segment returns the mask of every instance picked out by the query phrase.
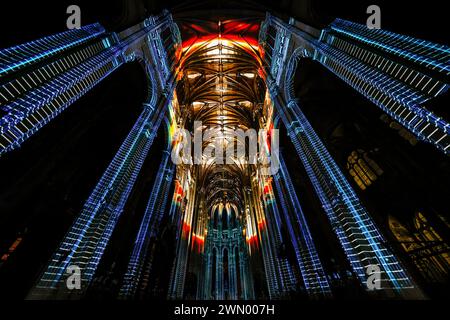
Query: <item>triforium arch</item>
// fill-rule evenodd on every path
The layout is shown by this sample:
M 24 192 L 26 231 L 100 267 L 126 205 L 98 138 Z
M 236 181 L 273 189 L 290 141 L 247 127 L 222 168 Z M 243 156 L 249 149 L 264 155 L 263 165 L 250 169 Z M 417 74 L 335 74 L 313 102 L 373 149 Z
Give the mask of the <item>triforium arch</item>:
M 148 62 L 142 54 L 142 52 L 137 52 L 133 51 L 128 60 L 127 58 L 127 62 L 137 61 L 144 71 L 146 75 L 147 85 L 147 94 L 144 103 L 154 106 L 156 105 L 158 97 L 158 93 L 161 89 L 157 87 L 156 77 L 157 71 L 152 64 Z
M 309 49 L 304 48 L 303 46 L 299 45 L 293 52 L 288 61 L 286 69 L 284 74 L 282 87 L 284 87 L 283 93 L 286 101 L 291 102 L 289 101 L 294 101 L 297 99 L 294 87 L 295 75 L 296 74 L 298 65 L 301 59 L 313 59 L 313 52 Z

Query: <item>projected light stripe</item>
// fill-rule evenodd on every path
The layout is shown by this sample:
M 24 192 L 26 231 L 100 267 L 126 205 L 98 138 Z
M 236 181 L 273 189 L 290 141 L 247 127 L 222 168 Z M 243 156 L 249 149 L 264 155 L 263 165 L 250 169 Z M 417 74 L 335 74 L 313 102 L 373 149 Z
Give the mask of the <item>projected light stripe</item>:
M 147 133 L 151 117 L 153 113 L 151 108 L 145 108 L 127 137 L 84 206 L 84 208 L 53 257 L 46 271 L 43 275 L 37 287 L 55 288 L 69 265 L 74 264 L 83 269 L 82 281 L 88 283 L 92 280 L 94 273 L 124 206 L 126 200 L 136 179 L 153 140 L 156 127 L 152 128 L 153 134 L 149 137 Z
M 295 282 L 295 277 L 291 266 L 285 258 L 279 256 L 277 252 L 282 243 L 281 232 L 280 228 L 282 224 L 280 215 L 277 206 L 275 196 L 272 189 L 267 195 L 264 203 L 265 215 L 268 230 L 264 230 L 261 232 L 263 237 L 262 245 L 265 252 L 264 256 L 267 279 L 269 287 L 269 293 L 272 298 L 278 298 L 285 294 L 290 290 L 294 290 L 296 281 Z
M 330 287 L 321 263 L 318 256 L 309 228 L 298 199 L 282 154 L 279 154 L 279 159 L 280 167 L 279 172 L 274 178 L 278 192 L 281 207 L 284 214 L 291 240 L 295 250 L 297 261 L 299 265 L 306 290 L 311 294 L 318 294 L 329 295 L 331 292 Z
M 450 58 L 450 47 L 382 30 L 369 29 L 365 26 L 339 19 L 335 20 L 330 26 L 322 30 L 317 38 L 272 16 L 268 16 L 267 22 L 278 35 L 284 34 L 301 44 L 313 59 L 319 62 L 412 132 L 418 139 L 430 143 L 446 154 L 450 154 L 450 125 L 447 121 L 422 106 L 433 98 L 446 92 L 449 86 Z M 274 64 L 279 65 L 279 61 L 267 56 L 266 60 L 272 68 Z M 279 71 L 277 77 L 273 76 L 279 85 Z M 274 53 L 278 52 L 280 48 L 273 48 Z
M 121 298 L 132 297 L 135 293 L 141 277 L 142 271 L 147 254 L 150 239 L 155 236 L 165 210 L 168 198 L 170 188 L 173 178 L 174 166 L 170 159 L 170 152 L 164 151 L 162 160 L 157 172 L 158 172 L 152 190 L 135 242 L 133 250 L 123 282 L 120 292 Z
M 345 35 L 359 42 L 405 59 L 446 75 L 450 75 L 450 48 L 445 45 L 436 44 L 431 42 L 379 29 L 369 29 L 364 25 L 351 22 L 340 19 L 336 19 L 329 27 L 337 33 Z
M 2 108 L 7 114 L 0 119 L 0 154 L 14 149 L 39 129 L 59 114 L 110 74 L 124 62 L 121 56 L 115 56 L 114 53 L 107 50 L 92 58 L 85 62 L 80 64 L 61 74 L 46 73 L 51 79 L 40 86 L 34 89 L 25 92 L 18 98 Z M 43 78 L 36 75 L 36 81 Z
M 16 71 L 25 66 L 30 65 L 45 58 L 47 58 L 68 49 L 84 43 L 105 33 L 105 29 L 99 24 L 92 24 L 77 29 L 71 30 L 23 44 L 9 48 L 0 50 L 0 76 Z
M 385 241 L 348 182 L 316 134 L 296 103 L 291 101 L 289 108 L 296 120 L 293 122 L 288 120 L 285 113 L 287 108 L 280 105 L 280 114 L 283 121 L 288 128 L 289 134 L 310 178 L 333 228 L 350 262 L 355 273 L 364 286 L 367 280 L 366 267 L 372 264 L 381 266 L 383 287 L 399 289 L 412 287 L 412 283 L 396 258 L 385 246 Z

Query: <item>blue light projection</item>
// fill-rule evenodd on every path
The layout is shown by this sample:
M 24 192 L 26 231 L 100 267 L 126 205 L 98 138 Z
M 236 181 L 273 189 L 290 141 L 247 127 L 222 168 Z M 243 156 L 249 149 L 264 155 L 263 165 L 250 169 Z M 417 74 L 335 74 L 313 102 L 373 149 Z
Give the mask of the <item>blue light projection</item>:
M 93 276 L 110 237 L 119 218 L 153 140 L 158 126 L 151 127 L 150 122 L 153 113 L 150 108 L 145 108 L 100 180 L 89 198 L 86 202 L 80 215 L 76 220 L 51 260 L 46 270 L 42 276 L 37 286 L 39 288 L 56 288 L 62 280 L 68 265 L 76 265 L 83 269 L 82 278 L 83 283 L 89 284 Z M 149 129 L 154 133 L 148 138 L 147 133 Z
M 170 187 L 173 181 L 174 165 L 170 160 L 170 151 L 164 151 L 162 160 L 157 172 L 157 174 L 144 215 L 141 223 L 127 270 L 124 276 L 123 283 L 120 292 L 120 297 L 124 298 L 133 297 L 137 289 L 143 270 L 145 260 L 148 254 L 149 246 L 151 239 L 155 237 L 163 215 L 164 215 L 169 193 Z
M 295 43 L 295 49 L 304 48 L 304 57 L 309 57 L 317 61 L 408 129 L 420 140 L 430 143 L 446 154 L 450 154 L 450 123 L 446 120 L 423 107 L 426 102 L 446 92 L 449 88 L 450 56 L 450 47 L 390 32 L 385 30 L 369 29 L 365 26 L 337 18 L 330 26 L 320 31 L 295 21 L 288 24 L 278 18 L 268 15 L 265 23 L 274 28 L 278 34 L 286 34 L 286 43 Z M 283 61 L 268 56 L 264 57 L 273 72 L 273 64 L 283 65 Z M 282 72 L 270 73 L 279 85 Z M 268 50 L 276 53 L 281 52 L 287 48 L 272 48 L 266 43 Z M 283 70 L 280 66 L 277 70 Z
M 68 298 L 73 294 L 65 287 L 66 272 L 67 268 L 74 265 L 82 270 L 81 276 L 82 290 L 77 291 L 77 296 L 83 295 L 93 278 L 99 263 L 127 201 L 146 157 L 165 115 L 174 90 L 175 78 L 170 75 L 163 84 L 150 83 L 152 96 L 148 96 L 148 102 L 144 103 L 142 112 L 86 202 L 80 214 L 62 241 L 30 295 L 31 298 L 42 298 L 53 294 Z M 56 102 L 65 107 L 69 105 L 75 98 L 80 96 L 122 64 L 136 58 L 135 48 L 145 47 L 144 63 L 151 61 L 156 49 L 155 42 L 162 41 L 155 38 L 151 44 L 146 40 L 146 33 L 153 30 L 174 29 L 165 13 L 162 19 L 156 18 L 151 26 L 144 23 L 118 34 L 113 34 L 56 61 L 52 61 L 28 75 L 30 79 L 37 74 L 41 76 L 34 81 L 39 81 L 42 85 L 35 83 L 36 90 L 26 90 L 11 103 L 7 117 L 28 121 L 28 115 L 37 121 L 29 123 L 28 131 L 36 130 L 61 111 L 57 109 Z M 8 129 L 14 127 L 6 119 L 2 124 L 2 133 L 9 133 Z M 34 114 L 43 115 L 44 110 L 47 117 L 40 124 Z M 169 63 L 166 55 L 159 62 L 159 68 Z M 14 141 L 9 141 L 13 145 L 24 140 L 17 134 Z M 149 78 L 153 80 L 153 74 L 148 74 Z M 147 68 L 149 72 L 153 72 L 151 68 Z M 166 186 L 171 183 L 167 179 Z
M 102 26 L 98 24 L 89 25 L 77 30 L 71 30 L 0 51 L 0 155 L 19 147 L 23 142 L 123 64 L 134 59 L 129 59 L 137 54 L 145 55 L 145 63 L 149 64 L 153 61 L 156 70 L 165 72 L 165 78 L 158 83 L 158 87 L 165 87 L 170 78 L 168 67 L 172 62 L 168 58 L 159 33 L 168 27 L 173 33 L 177 28 L 173 27 L 173 21 L 166 11 L 159 16 L 149 18 L 142 23 L 119 33 L 106 33 Z M 146 39 L 148 33 L 156 35 L 150 40 Z M 176 45 L 169 43 L 170 49 Z M 173 36 L 172 40 L 179 40 Z
M 74 29 L 16 46 L 0 50 L 0 76 L 16 71 L 25 66 L 30 65 L 41 60 L 62 52 L 68 49 L 84 43 L 105 33 L 104 29 L 100 24 L 96 23 L 90 25 L 84 26 L 79 29 Z
M 293 245 L 305 288 L 311 294 L 320 294 L 326 296 L 331 295 L 331 290 L 313 241 L 309 228 L 293 185 L 282 154 L 280 152 L 279 157 L 280 171 L 274 178 L 280 205 L 282 209 L 291 240 Z
M 352 188 L 303 113 L 291 90 L 296 63 L 290 68 L 292 64 L 277 60 L 273 60 L 269 53 L 283 52 L 289 48 L 304 57 L 316 60 L 414 132 L 419 138 L 432 142 L 441 150 L 447 153 L 450 141 L 448 137 L 448 124 L 421 106 L 422 103 L 440 94 L 447 89 L 447 85 L 435 72 L 447 75 L 448 48 L 386 32 L 368 30 L 361 26 L 339 20 L 321 32 L 291 19 L 289 25 L 279 19 L 268 15 L 261 38 L 262 46 L 266 48 L 266 82 L 278 113 L 285 126 L 333 229 L 337 236 L 356 275 L 364 287 L 367 283 L 366 268 L 371 265 L 378 265 L 381 270 L 381 289 L 393 289 L 402 295 L 405 289 L 416 288 L 411 279 L 398 260 L 386 245 L 386 241 L 363 206 Z M 288 40 L 276 42 L 285 44 L 284 48 L 271 47 L 264 40 L 282 34 Z M 406 61 L 397 62 L 368 45 L 376 45 L 384 50 L 389 50 Z M 409 42 L 408 49 L 416 55 L 391 48 L 401 42 Z M 350 42 L 342 35 L 344 28 L 346 37 L 354 33 L 353 41 L 359 39 L 361 43 Z M 287 88 L 285 96 L 280 95 L 279 87 Z M 295 62 L 301 57 L 293 55 L 289 58 Z M 273 63 L 279 64 L 274 75 Z M 416 294 L 421 295 L 417 289 Z M 424 71 L 424 66 L 429 69 Z

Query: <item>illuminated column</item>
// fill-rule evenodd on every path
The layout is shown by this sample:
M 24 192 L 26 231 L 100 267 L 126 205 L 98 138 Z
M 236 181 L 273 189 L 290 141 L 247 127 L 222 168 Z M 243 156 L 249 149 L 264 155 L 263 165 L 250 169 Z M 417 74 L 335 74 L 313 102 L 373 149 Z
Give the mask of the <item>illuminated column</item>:
M 116 46 L 117 40 L 114 34 L 108 36 L 100 25 L 96 24 L 84 27 L 79 30 L 73 30 L 0 51 L 0 61 L 10 61 L 6 64 L 0 64 L 0 155 L 17 147 L 25 140 L 107 76 L 124 62 L 124 58 Z
M 84 293 L 91 281 L 116 224 L 122 212 L 129 195 L 163 118 L 165 108 L 168 102 L 163 98 L 156 113 L 154 107 L 144 103 L 144 109 L 127 137 L 121 146 L 84 206 L 81 213 L 72 226 L 50 261 L 45 271 L 31 293 L 29 298 L 38 298 L 48 295 L 53 295 L 57 298 L 70 298 L 72 294 L 75 299 Z M 71 292 L 66 289 L 65 282 L 67 276 L 66 272 L 69 266 L 76 266 L 80 268 L 81 272 L 82 289 Z
M 253 280 L 249 265 L 248 257 L 244 250 L 239 250 L 239 266 L 241 274 L 241 281 L 240 285 L 242 289 L 243 293 L 243 298 L 246 300 L 250 300 L 255 299 L 254 293 Z
M 258 214 L 258 208 L 253 201 L 252 190 L 256 190 L 257 186 L 253 184 L 252 188 L 248 187 L 244 187 L 243 193 L 244 197 L 244 205 L 245 207 L 243 217 L 244 221 L 243 223 L 246 227 L 246 242 L 252 252 L 255 250 L 254 245 L 255 240 L 259 241 L 261 253 L 269 295 L 271 297 L 275 295 L 276 288 L 278 288 L 278 284 L 277 284 L 275 260 L 273 259 L 272 252 L 268 238 L 267 225 L 266 221 Z M 245 292 L 245 287 L 246 287 L 244 275 L 244 266 L 242 263 L 241 255 L 239 261 L 240 275 L 242 280 L 242 291 Z M 256 237 L 258 233 L 259 238 Z
M 326 296 L 331 295 L 331 290 L 314 244 L 309 228 L 298 199 L 288 171 L 281 153 L 280 152 L 279 157 L 280 170 L 274 177 L 274 179 L 280 204 L 286 224 L 295 252 L 304 285 L 308 293 L 312 295 L 321 295 Z
M 16 148 L 33 134 L 50 121 L 124 63 L 133 60 L 136 54 L 151 55 L 159 54 L 157 67 L 167 65 L 164 54 L 165 48 L 154 49 L 154 42 L 147 42 L 146 34 L 168 28 L 174 29 L 170 14 L 166 13 L 160 16 L 152 17 L 139 24 L 119 33 L 106 33 L 102 26 L 98 24 L 89 25 L 77 30 L 72 30 L 6 49 L 0 50 L 0 155 Z M 145 56 L 143 60 L 151 61 L 152 57 Z M 166 82 L 160 83 L 160 87 L 164 87 Z M 165 82 L 170 77 L 166 75 Z M 161 38 L 157 39 L 161 43 Z
M 244 216 L 246 228 L 246 240 L 251 250 L 255 250 L 253 242 L 256 238 L 259 241 L 261 254 L 265 271 L 264 275 L 266 280 L 269 297 L 276 297 L 278 294 L 280 285 L 278 280 L 279 275 L 276 270 L 277 264 L 270 243 L 267 227 L 267 221 L 265 215 L 265 207 L 270 199 L 263 198 L 263 206 L 259 200 L 252 196 L 252 190 L 256 192 L 258 186 L 254 181 L 257 179 L 252 179 L 252 187 L 245 187 L 243 192 L 245 201 L 245 211 Z M 245 279 L 242 282 L 242 291 L 246 293 L 245 268 L 242 259 L 244 258 L 240 255 L 239 263 L 241 279 Z M 265 194 L 264 197 L 270 196 Z M 259 238 L 257 238 L 256 233 L 258 234 Z
M 271 58 L 266 56 L 270 63 L 268 67 L 275 82 L 281 87 L 284 70 L 286 78 L 293 78 L 298 58 L 309 58 L 317 61 L 408 129 L 419 139 L 432 144 L 446 154 L 450 153 L 449 121 L 440 117 L 424 107 L 426 102 L 446 92 L 449 86 L 450 62 L 450 47 L 378 29 L 369 29 L 364 25 L 358 24 L 337 18 L 331 25 L 320 31 L 293 19 L 288 24 L 278 18 L 268 15 L 260 38 Z M 284 42 L 276 42 L 273 48 L 266 39 L 271 33 L 275 32 L 277 37 L 285 38 Z M 280 62 L 276 53 L 284 50 L 290 51 L 291 61 L 284 60 Z M 286 82 L 283 86 L 286 90 L 290 90 L 291 83 Z
M 177 231 L 177 244 L 176 255 L 171 275 L 170 285 L 168 295 L 169 299 L 181 299 L 183 298 L 186 273 L 189 256 L 192 233 L 192 228 L 194 207 L 193 206 L 197 201 L 197 197 L 195 181 L 192 181 L 192 183 L 187 191 L 187 204 L 182 206 L 179 211 L 179 215 L 173 217 L 176 219 L 178 228 Z
M 205 240 L 204 262 L 203 266 L 203 270 L 200 271 L 205 274 L 204 279 L 203 277 L 203 282 L 199 282 L 199 286 L 202 287 L 202 295 L 198 298 L 207 300 L 212 299 L 213 291 L 212 293 L 213 284 L 213 263 L 215 264 L 217 260 L 217 250 L 215 247 L 214 242 L 210 240 L 214 232 L 212 218 L 209 223 L 208 230 L 208 234 Z M 213 256 L 216 251 L 216 257 Z
M 103 27 L 97 23 L 81 27 L 80 29 L 75 29 L 53 35 L 34 41 L 6 49 L 0 50 L 0 75 L 5 76 L 36 63 L 67 51 L 68 50 L 104 35 L 105 31 Z
M 348 43 L 331 35 L 334 31 L 327 29 L 321 32 L 292 19 L 288 25 L 279 19 L 268 15 L 261 32 L 260 37 L 265 55 L 265 71 L 266 83 L 273 101 L 320 200 L 333 229 L 339 240 L 355 273 L 359 279 L 363 287 L 367 288 L 368 272 L 372 267 L 379 268 L 381 278 L 379 282 L 385 294 L 398 293 L 403 296 L 411 295 L 416 298 L 421 298 L 422 294 L 387 246 L 385 240 L 339 168 L 306 118 L 294 97 L 293 82 L 298 60 L 302 57 L 317 60 L 356 89 L 367 96 L 379 106 L 387 110 L 395 106 L 393 113 L 402 108 L 409 109 L 401 112 L 401 122 L 422 138 L 432 140 L 439 149 L 447 152 L 447 137 L 444 133 L 448 125 L 436 120 L 420 104 L 446 89 L 446 85 L 441 82 L 440 77 L 447 72 L 448 67 L 431 63 L 429 59 L 437 59 L 443 63 L 448 55 L 444 47 L 383 31 L 369 30 L 355 24 L 350 24 L 355 33 L 361 32 L 361 38 L 355 37 Z M 287 38 L 283 45 L 289 48 L 290 52 L 277 70 L 284 75 L 271 74 L 272 52 L 278 52 L 282 49 L 270 47 L 269 35 L 273 32 L 277 33 L 281 29 L 285 30 L 284 34 Z M 426 127 L 434 126 L 433 133 L 423 136 L 425 128 L 419 132 L 408 126 L 409 121 L 421 127 L 424 122 Z M 376 52 L 386 50 L 391 52 L 385 56 L 398 55 L 395 59 L 389 60 Z M 330 27 L 337 32 L 336 26 L 348 24 L 338 20 Z M 407 45 L 403 51 L 398 48 L 399 44 Z M 439 133 L 440 137 L 433 141 L 434 133 Z M 409 75 L 416 79 L 409 83 Z M 428 87 L 432 82 L 434 90 Z M 421 90 L 431 90 L 427 94 Z M 421 74 L 418 69 L 426 73 Z
M 242 297 L 246 300 L 250 299 L 249 295 L 248 294 L 248 284 L 246 280 L 246 273 L 250 271 L 246 269 L 245 264 L 244 255 L 243 253 L 239 251 L 238 253 L 239 257 L 239 263 L 236 267 L 239 269 L 240 275 L 241 280 L 239 284 L 241 287 Z
M 272 189 L 271 182 L 269 182 L 266 189 L 264 204 L 265 219 L 264 223 L 265 229 L 261 224 L 260 232 L 262 240 L 263 253 L 266 257 L 264 259 L 269 292 L 270 297 L 273 299 L 282 297 L 295 289 L 295 277 L 291 266 L 286 258 L 280 257 L 278 253 L 281 248 L 283 240 L 281 234 L 281 226 L 282 224 L 275 197 Z
M 205 246 L 204 262 L 202 266 L 202 271 L 204 270 L 203 274 L 201 275 L 202 281 L 199 282 L 200 291 L 199 298 L 201 300 L 207 300 L 211 299 L 211 294 L 212 276 L 211 278 L 212 270 L 213 251 L 210 247 L 210 245 L 208 242 Z
M 153 79 L 153 68 L 149 63 L 153 55 L 160 57 L 156 71 L 172 63 L 165 50 L 173 50 L 179 44 L 165 41 L 156 51 L 156 42 L 162 43 L 161 37 L 148 42 L 147 35 L 155 30 L 162 31 L 168 29 L 171 33 L 177 30 L 169 13 L 165 12 L 161 15 L 151 17 L 136 25 L 119 33 L 105 34 L 103 28 L 98 24 L 52 36 L 20 46 L 0 51 L 1 61 L 9 63 L 8 68 L 0 64 L 0 96 L 1 100 L 0 125 L 0 154 L 16 147 L 32 133 L 37 130 L 97 83 L 123 63 L 139 58 L 144 65 L 150 88 L 148 97 L 142 112 L 83 207 L 82 211 L 60 244 L 38 282 L 29 294 L 29 298 L 55 297 L 64 299 L 81 297 L 91 282 L 101 258 L 136 180 L 149 149 L 164 117 L 173 93 L 175 77 L 171 74 L 166 75 L 164 83 L 156 83 Z M 80 269 L 82 288 L 71 292 L 66 288 L 67 268 L 72 266 Z M 172 36 L 171 41 L 178 41 L 179 37 Z
M 363 286 L 367 288 L 368 276 L 366 272 L 371 265 L 380 267 L 381 289 L 392 289 L 403 294 L 408 294 L 402 289 L 416 289 L 412 281 L 398 260 L 388 248 L 385 240 L 339 168 L 311 126 L 295 101 L 286 104 L 280 96 L 274 96 L 278 111 L 288 131 L 289 136 L 293 143 L 327 215 L 332 227 L 340 242 L 355 273 Z M 416 297 L 421 297 L 419 290 L 415 291 L 410 291 Z
M 167 202 L 170 187 L 172 183 L 173 179 L 174 164 L 170 160 L 170 151 L 164 151 L 163 156 L 152 190 L 142 222 L 136 238 L 134 247 L 127 270 L 124 277 L 122 286 L 119 295 L 123 298 L 131 298 L 135 295 L 142 277 L 143 267 L 149 252 L 149 248 L 150 242 L 157 234 L 161 220 L 164 214 Z M 155 257 L 150 257 L 147 263 L 151 265 Z

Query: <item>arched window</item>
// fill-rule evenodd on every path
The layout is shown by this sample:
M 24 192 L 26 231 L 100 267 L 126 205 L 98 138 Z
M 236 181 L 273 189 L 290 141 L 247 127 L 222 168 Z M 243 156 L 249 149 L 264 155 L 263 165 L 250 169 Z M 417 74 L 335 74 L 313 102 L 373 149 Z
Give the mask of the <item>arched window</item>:
M 359 149 L 352 152 L 349 156 L 347 160 L 347 168 L 350 174 L 359 187 L 364 190 L 374 182 L 377 178 L 377 177 L 382 175 L 383 171 L 379 165 L 373 160 L 369 157 L 367 152 L 361 149 Z
M 229 217 L 228 210 L 224 210 L 223 209 L 221 218 L 222 222 L 222 229 L 224 230 L 228 229 L 229 225 L 228 226 L 228 221 Z
M 447 277 L 450 269 L 450 263 L 449 246 L 444 242 L 442 238 L 428 222 L 425 216 L 421 212 L 417 212 L 414 223 L 416 228 L 418 232 L 417 236 L 424 244 L 426 251 L 433 263 L 438 272 Z
M 217 208 L 213 210 L 213 228 L 217 229 L 218 228 L 219 214 L 219 209 Z
M 229 298 L 229 294 L 230 290 L 229 285 L 229 258 L 228 249 L 226 248 L 224 248 L 222 257 L 223 259 L 222 263 L 223 267 L 223 284 L 224 296 L 223 294 L 224 299 L 228 300 Z
M 393 217 L 389 215 L 389 226 L 391 231 L 401 245 L 403 249 L 409 256 L 419 271 L 425 279 L 430 282 L 445 282 L 448 276 L 450 268 L 450 258 L 448 253 L 449 249 L 447 245 L 443 242 L 441 237 L 429 226 L 426 219 L 423 214 L 418 212 L 414 220 L 414 225 L 416 230 L 410 230 Z
M 217 297 L 217 284 L 216 286 L 217 276 L 216 274 L 217 270 L 217 247 L 216 249 L 214 246 L 212 255 L 211 274 L 211 295 L 212 299 L 216 299 Z
M 239 250 L 237 246 L 235 246 L 234 249 L 235 260 L 236 272 L 236 279 L 237 289 L 236 287 L 237 298 L 240 299 L 242 298 L 242 294 L 241 277 L 240 259 Z

